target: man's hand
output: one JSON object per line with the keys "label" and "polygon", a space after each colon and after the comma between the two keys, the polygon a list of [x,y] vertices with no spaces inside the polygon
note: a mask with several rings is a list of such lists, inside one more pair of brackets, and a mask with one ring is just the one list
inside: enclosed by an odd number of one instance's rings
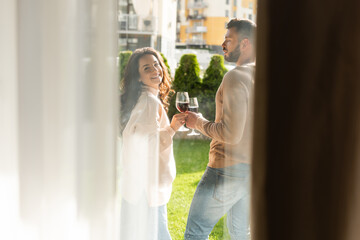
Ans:
{"label": "man's hand", "polygon": [[186,126],[192,129],[194,129],[198,118],[202,116],[201,115],[200,113],[196,113],[188,111],[185,113],[187,113],[186,122]]}

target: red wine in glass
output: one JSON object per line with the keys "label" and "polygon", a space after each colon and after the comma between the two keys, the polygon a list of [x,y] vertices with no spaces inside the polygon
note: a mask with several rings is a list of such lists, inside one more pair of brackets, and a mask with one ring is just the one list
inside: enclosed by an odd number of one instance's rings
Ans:
{"label": "red wine in glass", "polygon": [[179,112],[185,112],[187,111],[189,107],[189,103],[185,102],[176,102],[176,107]]}
{"label": "red wine in glass", "polygon": [[[187,92],[177,92],[176,97],[176,107],[179,112],[183,112],[182,113],[187,111],[189,106],[189,97]],[[177,130],[180,131],[188,131],[189,129],[183,126],[182,126]]]}

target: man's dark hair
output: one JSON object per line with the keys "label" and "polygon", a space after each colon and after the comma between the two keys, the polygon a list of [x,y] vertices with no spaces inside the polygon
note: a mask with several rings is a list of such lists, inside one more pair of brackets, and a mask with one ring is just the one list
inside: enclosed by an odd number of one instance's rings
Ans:
{"label": "man's dark hair", "polygon": [[229,23],[228,21],[226,28],[229,29],[234,27],[241,38],[247,38],[252,42],[253,42],[255,37],[256,31],[256,24],[253,22],[249,20],[245,19],[241,19],[233,18],[235,19],[231,19]]}

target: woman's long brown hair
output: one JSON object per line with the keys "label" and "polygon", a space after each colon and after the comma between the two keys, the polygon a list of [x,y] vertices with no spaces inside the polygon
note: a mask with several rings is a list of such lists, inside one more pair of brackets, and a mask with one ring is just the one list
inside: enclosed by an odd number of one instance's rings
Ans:
{"label": "woman's long brown hair", "polygon": [[162,104],[165,110],[168,111],[168,107],[169,105],[168,101],[169,93],[174,92],[171,88],[171,78],[165,65],[163,59],[159,53],[154,49],[150,47],[146,47],[144,48],[136,49],[131,56],[125,69],[124,77],[122,83],[120,87],[121,91],[120,100],[120,133],[122,133],[130,117],[132,111],[139,99],[144,84],[139,80],[140,76],[139,71],[139,59],[145,55],[152,55],[156,57],[162,69],[163,73],[163,77],[162,81],[159,86],[159,97]]}

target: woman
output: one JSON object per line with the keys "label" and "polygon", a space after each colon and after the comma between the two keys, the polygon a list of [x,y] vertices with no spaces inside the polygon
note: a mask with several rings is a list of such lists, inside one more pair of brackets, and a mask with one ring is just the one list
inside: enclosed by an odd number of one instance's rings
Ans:
{"label": "woman", "polygon": [[121,239],[135,239],[139,240],[146,239],[171,239],[167,226],[167,216],[166,205],[170,198],[172,186],[176,171],[172,145],[172,138],[177,130],[185,123],[186,114],[178,114],[169,122],[166,112],[168,107],[168,94],[172,91],[170,87],[170,78],[162,58],[153,48],[142,48],[136,50],[131,56],[126,67],[122,86],[120,128],[122,136],[121,178],[120,189],[122,198],[121,209]]}

